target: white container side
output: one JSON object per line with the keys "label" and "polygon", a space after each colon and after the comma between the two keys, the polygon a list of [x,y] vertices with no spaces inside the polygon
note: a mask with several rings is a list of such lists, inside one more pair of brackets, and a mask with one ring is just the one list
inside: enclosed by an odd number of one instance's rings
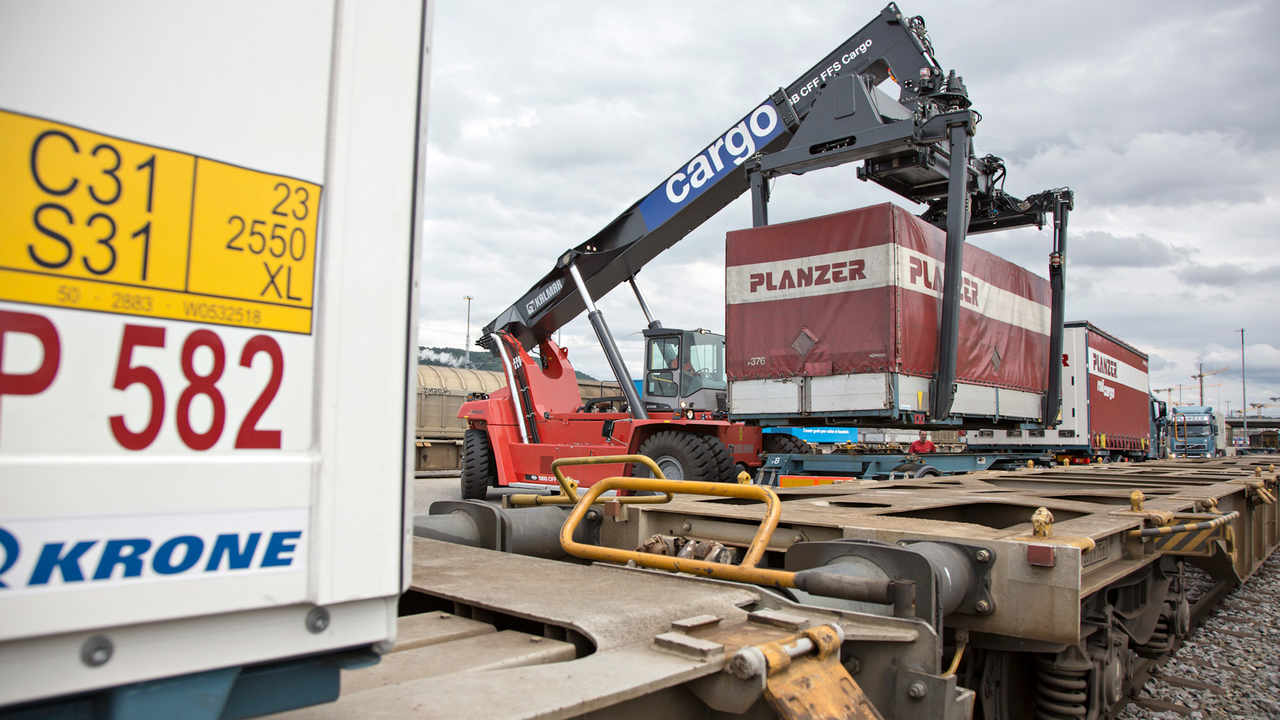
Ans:
{"label": "white container side", "polygon": [[[110,4],[5,2],[0,31],[0,211],[0,376],[0,666],[0,705],[222,667],[377,643],[394,637],[397,598],[407,582],[409,455],[415,338],[416,183],[422,169],[430,12],[422,1],[171,4],[128,0]],[[115,651],[107,664],[90,668],[79,657],[86,639],[108,637]],[[329,628],[311,633],[303,620],[316,605],[328,609]]]}

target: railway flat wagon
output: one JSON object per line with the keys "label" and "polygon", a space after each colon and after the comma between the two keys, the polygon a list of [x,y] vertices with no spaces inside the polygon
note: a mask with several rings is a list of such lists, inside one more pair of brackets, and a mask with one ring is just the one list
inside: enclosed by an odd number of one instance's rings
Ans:
{"label": "railway flat wagon", "polygon": [[[1140,686],[1147,663],[1175,649],[1191,627],[1221,596],[1253,574],[1280,543],[1275,455],[1249,458],[1170,460],[1028,469],[889,481],[850,480],[837,485],[775,488],[780,506],[764,563],[798,572],[833,572],[870,583],[915,578],[916,616],[927,619],[942,640],[959,685],[976,691],[975,716],[990,720],[1062,717],[1112,717],[1124,705],[1135,682]],[[607,515],[599,531],[603,544],[618,548],[645,547],[747,547],[755,524],[768,514],[761,506],[682,496],[670,502],[632,506],[616,519]],[[788,596],[808,604],[892,615],[892,605],[831,600],[792,588]],[[1184,574],[1192,565],[1210,576],[1213,590],[1198,596],[1189,595]],[[876,692],[872,679],[853,674],[869,693]],[[918,572],[907,568],[921,556]]]}

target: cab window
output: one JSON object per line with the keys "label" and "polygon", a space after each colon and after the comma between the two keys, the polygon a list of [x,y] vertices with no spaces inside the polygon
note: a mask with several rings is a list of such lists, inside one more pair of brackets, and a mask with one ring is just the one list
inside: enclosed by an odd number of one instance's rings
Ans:
{"label": "cab window", "polygon": [[677,375],[679,371],[679,359],[680,345],[678,339],[673,337],[650,338],[647,351],[646,394],[659,397],[677,397],[679,389]]}
{"label": "cab window", "polygon": [[691,335],[682,364],[684,396],[688,396],[701,389],[722,390],[727,389],[727,378],[725,372],[724,353],[724,340],[720,335],[695,333]]}

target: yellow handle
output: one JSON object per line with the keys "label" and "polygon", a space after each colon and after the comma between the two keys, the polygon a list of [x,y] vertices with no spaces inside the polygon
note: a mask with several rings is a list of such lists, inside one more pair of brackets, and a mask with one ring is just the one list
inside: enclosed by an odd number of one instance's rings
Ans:
{"label": "yellow handle", "polygon": [[[568,554],[585,559],[622,564],[632,561],[643,567],[689,573],[721,579],[778,587],[795,587],[795,572],[756,568],[764,553],[780,518],[781,506],[778,497],[770,490],[761,486],[648,478],[611,477],[594,484],[577,503],[561,530],[559,543]],[[573,540],[574,532],[590,507],[602,493],[615,489],[658,492],[679,493],[760,500],[766,504],[765,516],[755,534],[739,566],[584,544]]]}
{"label": "yellow handle", "polygon": [[[624,455],[594,456],[556,459],[552,463],[551,468],[561,488],[561,494],[555,495],[531,494],[514,494],[506,497],[507,506],[569,505],[578,503],[577,485],[563,473],[562,468],[567,466],[633,463],[645,464],[657,479],[666,479],[657,464],[647,456],[632,454]],[[623,504],[658,504],[670,502],[673,497],[669,492],[662,496],[638,496],[620,497],[611,499]]]}

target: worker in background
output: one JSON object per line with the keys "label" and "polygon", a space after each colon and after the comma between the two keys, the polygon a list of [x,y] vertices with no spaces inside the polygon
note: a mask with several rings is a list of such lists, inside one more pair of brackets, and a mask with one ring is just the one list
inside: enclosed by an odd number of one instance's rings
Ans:
{"label": "worker in background", "polygon": [[935,445],[929,440],[926,431],[922,430],[919,433],[919,438],[910,444],[909,451],[910,454],[925,454],[932,453],[936,451]]}

